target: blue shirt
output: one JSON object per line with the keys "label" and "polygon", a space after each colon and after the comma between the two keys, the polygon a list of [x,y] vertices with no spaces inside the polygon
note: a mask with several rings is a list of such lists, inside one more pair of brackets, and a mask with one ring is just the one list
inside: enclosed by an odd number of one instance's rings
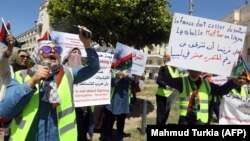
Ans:
{"label": "blue shirt", "polygon": [[129,94],[130,84],[132,80],[132,79],[128,77],[124,77],[126,78],[120,79],[117,83],[113,82],[115,81],[115,78],[112,78],[111,85],[115,87],[115,90],[113,96],[111,100],[111,104],[107,105],[106,108],[114,114],[112,115],[128,114],[130,110],[129,107]]}
{"label": "blue shirt", "polygon": [[[33,120],[31,128],[27,136],[27,140],[34,141],[59,141],[58,129],[57,120],[56,108],[53,108],[49,102],[45,102],[40,100],[39,102],[39,107],[38,112],[34,120]],[[0,117],[7,118],[12,118],[18,116],[22,111],[28,102],[35,92],[37,90],[29,88],[26,83],[22,84],[18,83],[15,79],[12,79],[6,90],[6,95],[4,99],[0,104]],[[87,66],[80,68],[72,68],[74,79],[74,84],[79,83],[89,78],[98,72],[99,68],[100,68],[98,56],[96,52],[93,48],[87,48],[86,51],[87,52],[88,64]],[[41,89],[39,92],[40,99],[44,93]]]}

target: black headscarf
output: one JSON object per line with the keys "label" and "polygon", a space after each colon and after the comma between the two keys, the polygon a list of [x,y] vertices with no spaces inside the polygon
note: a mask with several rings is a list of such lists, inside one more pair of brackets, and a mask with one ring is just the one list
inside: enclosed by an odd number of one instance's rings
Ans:
{"label": "black headscarf", "polygon": [[18,51],[14,51],[10,59],[10,64],[12,65],[14,73],[15,72],[21,70],[29,68],[28,67],[28,62],[27,65],[21,65],[18,57],[18,54],[23,51],[24,52],[29,53],[25,50],[16,50]]}

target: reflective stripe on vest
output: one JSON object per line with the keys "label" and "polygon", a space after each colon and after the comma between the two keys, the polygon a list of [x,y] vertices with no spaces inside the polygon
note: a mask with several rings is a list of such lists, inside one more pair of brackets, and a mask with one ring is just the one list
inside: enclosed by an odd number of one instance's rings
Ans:
{"label": "reflective stripe on vest", "polygon": [[115,87],[111,87],[111,88],[110,101],[113,97],[114,91],[115,91]]}
{"label": "reflective stripe on vest", "polygon": [[[209,98],[208,96],[210,93],[211,89],[208,81],[203,79],[202,80],[202,84],[199,89],[198,92],[200,99],[200,109],[201,110],[197,111],[197,120],[201,120],[203,123],[207,123],[208,121],[208,102]],[[183,77],[182,80],[183,86],[183,90],[180,96],[180,114],[181,116],[185,116],[187,115],[187,111],[190,97],[191,97],[192,92],[193,92],[190,84],[188,80],[188,77]]]}
{"label": "reflective stripe on vest", "polygon": [[231,94],[238,95],[239,96],[246,97],[248,93],[248,92],[247,88],[246,88],[242,86],[241,88],[241,92],[239,93],[236,89],[232,89],[230,93]]}
{"label": "reflective stripe on vest", "polygon": [[[158,87],[156,94],[157,95],[165,97],[169,97],[169,96],[173,91],[173,89],[167,89],[160,87]],[[173,70],[175,69],[174,68],[170,66],[167,66],[168,69],[170,74],[172,77],[172,78],[176,78],[180,76],[179,73],[178,69]]]}
{"label": "reflective stripe on vest", "polygon": [[[115,87],[111,87],[110,98],[110,102],[112,98],[115,90]],[[111,78],[115,78],[116,76],[115,70],[113,69],[111,69]]]}
{"label": "reflective stripe on vest", "polygon": [[94,112],[94,108],[96,108],[94,106],[90,106],[91,110],[90,108],[91,112]]}
{"label": "reflective stripe on vest", "polygon": [[[77,130],[76,125],[75,108],[73,102],[72,88],[73,84],[73,79],[72,72],[70,68],[64,67],[64,73],[65,73],[57,90],[60,97],[61,101],[60,105],[56,107],[58,124],[58,132],[60,141],[77,140]],[[32,97],[20,115],[12,121],[11,130],[11,140],[15,141],[24,140],[25,140],[29,131],[34,118],[38,110],[39,98],[39,94],[38,89]],[[25,79],[25,81],[29,80],[31,76],[27,75]],[[16,78],[21,84],[22,80],[22,79],[18,78]],[[15,73],[20,73],[19,71]]]}

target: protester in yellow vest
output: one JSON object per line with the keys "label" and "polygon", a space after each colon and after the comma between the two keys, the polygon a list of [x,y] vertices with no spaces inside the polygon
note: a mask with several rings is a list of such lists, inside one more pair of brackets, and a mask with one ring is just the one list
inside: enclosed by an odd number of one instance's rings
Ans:
{"label": "protester in yellow vest", "polygon": [[[171,110],[171,105],[167,104],[168,103],[172,103],[177,99],[169,99],[169,96],[172,94],[176,93],[175,89],[171,88],[168,86],[166,84],[163,79],[163,76],[161,75],[162,70],[167,69],[170,73],[170,75],[174,78],[179,77],[179,72],[177,68],[169,66],[161,66],[159,70],[159,71],[156,83],[158,84],[158,88],[156,94],[156,102],[157,106],[156,115],[156,125],[165,125],[169,116],[170,108]],[[173,100],[174,101],[169,101],[169,100]]]}
{"label": "protester in yellow vest", "polygon": [[[78,134],[77,141],[88,141],[88,137],[87,135],[89,132],[89,137],[91,141],[93,136],[94,131],[93,114],[93,112],[94,106],[88,106],[86,107],[76,107],[75,111],[76,111],[77,128]],[[71,67],[81,67],[86,64],[84,63],[87,62],[83,56],[82,56],[80,48],[75,47],[71,49],[68,52],[67,56],[64,58],[63,63],[65,65]]]}
{"label": "protester in yellow vest", "polygon": [[[82,30],[80,30],[79,35],[80,39],[83,43],[87,54],[88,62],[87,66],[80,68],[71,68],[61,65],[61,58],[62,48],[52,41],[42,41],[39,43],[32,56],[36,64],[33,68],[27,71],[24,83],[17,88],[7,87],[8,93],[0,104],[2,110],[0,114],[1,117],[12,118],[11,133],[10,140],[15,141],[39,141],[43,140],[50,141],[62,141],[77,140],[76,118],[72,92],[73,92],[73,85],[81,82],[93,76],[100,69],[98,56],[95,50],[91,46],[91,39],[82,36]],[[16,72],[16,78],[21,84],[22,82],[20,72]]]}
{"label": "protester in yellow vest", "polygon": [[[248,80],[244,81],[246,83],[242,83],[241,82],[240,87],[236,88],[231,90],[229,94],[236,95],[244,97],[247,97],[249,93],[248,90],[248,85],[247,87],[249,80],[247,79]],[[245,69],[244,72],[246,71]]]}
{"label": "protester in yellow vest", "polygon": [[[201,72],[193,70],[188,70],[188,76],[181,77],[177,78],[172,78],[172,77],[167,69],[166,69],[161,72],[164,77],[163,77],[166,84],[173,88],[177,89],[180,93],[180,104],[179,123],[177,124],[188,125],[203,125],[207,123],[208,121],[208,117],[209,95],[212,94],[220,95],[224,95],[230,92],[233,88],[237,88],[241,86],[240,85],[246,81],[246,76],[244,73],[240,73],[237,78],[233,78],[233,79],[227,81],[224,85],[220,86],[213,83],[210,83],[206,80],[201,78],[200,76]],[[170,60],[170,56],[166,54],[163,58],[165,62]]]}
{"label": "protester in yellow vest", "polygon": [[[213,95],[209,95],[209,114],[208,125],[211,124],[211,121],[216,122],[218,123],[219,121],[219,109],[222,96]],[[203,78],[208,80],[210,82],[215,83],[213,79],[217,77],[218,77],[218,76],[208,73],[205,74],[204,72],[204,75],[202,75]],[[218,83],[218,82],[215,84],[222,85],[223,83],[224,82]],[[225,79],[224,79],[225,81],[227,80]]]}

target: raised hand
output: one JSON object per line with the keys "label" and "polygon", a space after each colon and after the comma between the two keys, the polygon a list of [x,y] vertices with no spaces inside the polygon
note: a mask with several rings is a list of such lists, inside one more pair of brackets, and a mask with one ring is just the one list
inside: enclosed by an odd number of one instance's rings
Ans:
{"label": "raised hand", "polygon": [[10,34],[8,34],[6,38],[7,46],[7,50],[4,51],[4,56],[5,58],[9,58],[12,54],[13,49],[15,44],[15,38]]}
{"label": "raised hand", "polygon": [[83,36],[83,31],[84,33],[83,28],[85,27],[82,26],[78,26],[80,27],[79,30],[79,37],[82,42],[83,43],[85,48],[87,48],[91,47],[92,40],[90,39],[92,38],[87,38]]}
{"label": "raised hand", "polygon": [[169,61],[170,61],[170,55],[168,54],[164,54],[163,58],[163,62],[166,63]]}

